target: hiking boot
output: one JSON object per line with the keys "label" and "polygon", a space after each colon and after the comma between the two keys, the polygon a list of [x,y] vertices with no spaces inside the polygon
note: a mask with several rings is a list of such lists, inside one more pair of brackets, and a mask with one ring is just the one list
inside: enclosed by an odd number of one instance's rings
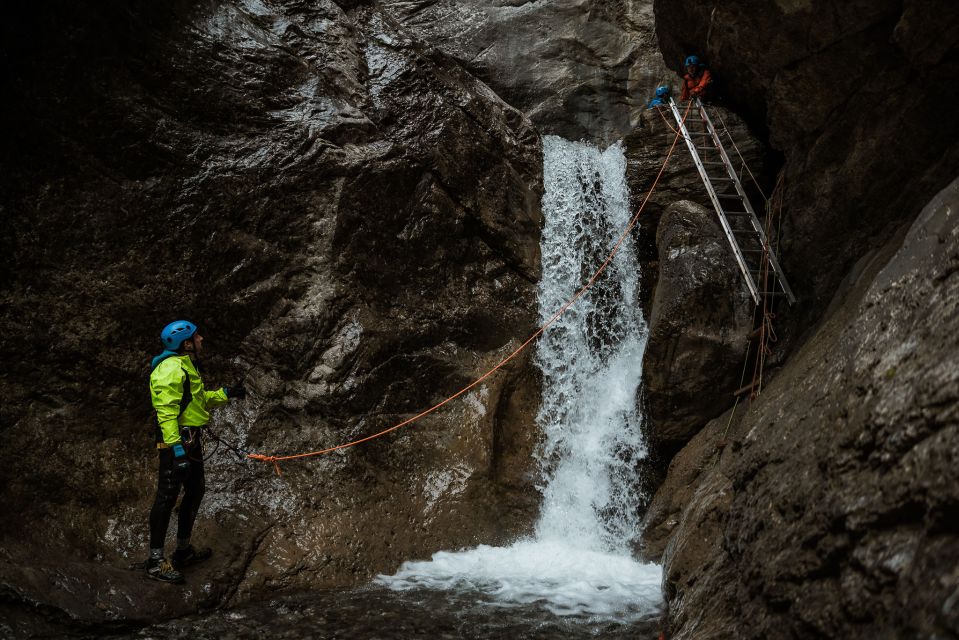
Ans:
{"label": "hiking boot", "polygon": [[183,583],[183,577],[167,559],[149,559],[146,563],[146,570],[148,577],[162,582],[175,583]]}
{"label": "hiking boot", "polygon": [[172,554],[171,559],[172,565],[177,569],[182,569],[189,566],[197,564],[211,557],[213,549],[207,548],[196,549],[191,545],[184,550],[177,550]]}

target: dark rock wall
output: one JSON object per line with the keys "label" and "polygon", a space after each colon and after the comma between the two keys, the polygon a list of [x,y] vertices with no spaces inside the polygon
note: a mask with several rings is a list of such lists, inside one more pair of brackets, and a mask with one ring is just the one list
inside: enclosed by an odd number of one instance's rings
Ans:
{"label": "dark rock wall", "polygon": [[[955,102],[956,53],[956,11],[945,2],[928,7],[941,13],[940,32],[916,5],[895,3],[755,3],[744,1],[713,6],[701,3],[656,3],[656,30],[666,63],[678,71],[685,56],[693,52],[703,56],[716,76],[712,113],[724,121],[767,196],[781,179],[780,257],[789,281],[801,300],[795,308],[777,311],[778,348],[771,358],[779,362],[823,314],[838,285],[864,253],[885,243],[896,229],[915,215],[920,205],[959,171],[959,135],[954,118],[942,118],[942,105]],[[659,255],[649,244],[665,206],[682,198],[710,206],[685,149],[679,149],[641,224],[646,240],[646,280],[655,286]],[[650,182],[671,132],[655,114],[648,114],[627,140],[632,151],[631,175],[635,192]],[[671,403],[696,422],[693,432],[732,404],[732,386],[701,381],[698,400],[688,406],[677,397]],[[673,356],[669,352],[676,344],[658,339],[655,328],[647,350],[652,362],[671,370],[670,361],[701,357],[695,349]],[[652,435],[669,430],[673,417],[660,410],[664,403],[654,402],[649,406]],[[667,399],[672,390],[659,384],[653,371],[646,371],[646,389]],[[709,331],[715,335],[736,322],[735,316],[714,314]],[[703,378],[712,378],[713,367],[703,366]],[[754,190],[754,201],[760,209],[759,190]],[[744,122],[728,109],[744,114]],[[664,316],[652,308],[651,316]]]}
{"label": "dark rock wall", "polygon": [[781,368],[771,373],[759,399],[711,421],[676,456],[646,515],[645,551],[663,556],[670,636],[675,638],[946,637],[957,635],[955,567],[959,544],[954,525],[956,458],[959,454],[956,321],[956,182],[939,194],[959,173],[959,139],[954,118],[944,116],[943,106],[954,104],[959,73],[959,14],[949,2],[759,3],[744,0],[720,5],[656,2],[657,31],[666,62],[675,68],[688,52],[703,55],[717,74],[720,101],[741,113],[783,159],[784,198],[781,259],[800,304],[779,315]]}
{"label": "dark rock wall", "polygon": [[768,131],[770,144],[785,156],[785,193],[782,255],[785,271],[802,302],[795,314],[797,326],[805,328],[821,315],[843,277],[865,252],[884,243],[903,222],[912,219],[933,194],[947,184],[959,171],[959,121],[946,115],[959,96],[955,79],[959,74],[959,22],[953,2],[878,1],[836,2],[828,0],[772,3],[744,0],[718,4],[656,1],[657,34],[667,64],[677,70],[685,54],[700,53],[717,75],[716,89],[724,101],[746,116],[755,128]]}
{"label": "dark rock wall", "polygon": [[57,8],[23,4],[3,25],[4,110],[0,346],[3,355],[0,471],[8,517],[0,527],[5,592],[24,601],[55,606],[85,621],[166,614],[274,590],[354,583],[439,549],[506,539],[528,527],[536,507],[529,472],[539,382],[527,359],[518,360],[450,407],[378,442],[320,459],[290,463],[277,478],[269,465],[216,456],[208,464],[208,491],[195,537],[218,553],[192,590],[152,591],[122,567],[146,553],[146,518],[154,488],[156,465],[146,383],[149,357],[159,350],[158,331],[170,318],[191,317],[209,340],[204,374],[210,386],[245,379],[252,397],[221,412],[214,422],[226,436],[257,452],[289,454],[337,444],[391,425],[440,400],[493,365],[533,330],[539,258],[541,160],[538,135],[529,121],[446,55],[416,39],[380,9],[367,3],[293,2],[77,3]]}
{"label": "dark rock wall", "polygon": [[572,140],[585,140],[607,145],[631,133],[655,88],[673,76],[664,66],[655,40],[651,1],[565,0],[546,2],[515,2],[511,0],[384,0],[383,7],[414,32],[451,55],[490,86],[510,104],[523,111],[543,133],[559,135]]}
{"label": "dark rock wall", "polygon": [[647,542],[652,553],[663,549],[670,638],[952,637],[959,633],[958,581],[959,539],[955,516],[959,503],[959,219],[959,179],[927,205],[909,231],[863,259],[857,274],[836,300],[836,309],[748,410],[710,422],[671,463],[669,475],[648,513]]}
{"label": "dark rock wall", "polygon": [[188,316],[202,325],[211,352],[204,364],[211,385],[245,379],[252,397],[219,413],[214,426],[243,446],[268,453],[293,453],[343,442],[388,426],[439,400],[493,365],[534,328],[541,162],[537,130],[608,144],[623,137],[636,205],[654,179],[673,133],[644,103],[689,52],[703,55],[717,75],[717,108],[764,190],[779,176],[784,184],[782,261],[801,304],[780,317],[781,355],[792,354],[755,403],[723,415],[739,376],[749,316],[687,151],[680,145],[639,226],[651,330],[645,378],[654,454],[675,459],[646,516],[645,553],[665,560],[671,638],[956,636],[957,397],[955,183],[907,230],[921,208],[959,173],[959,126],[949,110],[957,99],[959,18],[949,1],[655,3],[657,52],[651,2],[304,1],[131,3],[110,1],[59,6],[15,5],[3,24],[3,175],[0,179],[0,354],[0,480],[10,517],[0,527],[0,612],[15,625],[28,605],[50,620],[102,625],[145,615],[168,616],[279,590],[352,584],[438,549],[505,540],[526,529],[536,510],[530,471],[539,380],[528,360],[522,358],[455,404],[381,441],[316,460],[288,463],[281,478],[266,465],[217,456],[208,463],[208,492],[197,533],[218,555],[185,591],[153,589],[122,567],[143,554],[155,463],[145,384],[158,330],[172,317]]}
{"label": "dark rock wall", "polygon": [[[671,115],[665,123],[658,114],[645,108],[657,85],[668,84],[678,92],[678,76],[664,66],[655,37],[652,4],[649,0],[613,3],[599,0],[540,3],[478,2],[471,0],[386,1],[383,6],[407,27],[443,49],[484,80],[514,106],[524,111],[542,131],[574,139],[584,138],[603,146],[622,139],[628,160],[628,176],[634,207],[638,207],[658,172],[673,137]],[[655,243],[661,213],[672,204],[688,199],[709,206],[701,181],[682,142],[639,221],[636,236],[643,264],[641,300],[652,325],[647,360],[652,363],[643,382],[651,398],[648,424],[655,457],[671,455],[677,443],[685,442],[691,425],[698,427],[730,406],[738,380],[718,382],[711,377],[670,363],[678,348],[687,361],[701,357],[697,347],[705,341],[722,348],[715,352],[721,362],[741,360],[746,341],[733,338],[743,332],[741,327],[730,333],[726,325],[737,323],[748,310],[744,304],[715,306],[717,299],[693,281],[676,284],[705,294],[686,298],[687,309],[686,320],[694,319],[698,330],[682,331],[682,322],[652,305],[662,250]],[[717,126],[731,134],[750,170],[768,184],[766,150],[736,113],[720,108],[715,113]],[[708,216],[703,218],[705,236],[682,234],[682,238],[698,243],[711,255],[722,255],[722,241],[712,233]],[[686,394],[671,396],[673,381],[684,380]],[[689,267],[705,269],[711,262],[696,262],[690,255]],[[673,300],[672,293],[658,296],[668,305]],[[734,278],[721,274],[734,288],[739,289]],[[748,189],[753,189],[744,168],[742,173]],[[734,163],[741,168],[744,162],[734,155]],[[677,441],[677,432],[687,434]]]}

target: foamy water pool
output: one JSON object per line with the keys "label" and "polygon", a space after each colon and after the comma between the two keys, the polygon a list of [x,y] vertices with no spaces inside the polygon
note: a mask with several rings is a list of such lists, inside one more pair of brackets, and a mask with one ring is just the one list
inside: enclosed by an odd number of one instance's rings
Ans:
{"label": "foamy water pool", "polygon": [[656,615],[660,606],[661,569],[658,565],[641,563],[628,556],[573,547],[558,541],[531,541],[520,542],[508,547],[482,546],[463,552],[439,552],[428,561],[404,563],[395,575],[378,575],[376,582],[395,590],[426,589],[467,592],[472,591],[488,597],[489,603],[505,607],[538,604],[557,616],[573,616],[598,621],[630,622]]}

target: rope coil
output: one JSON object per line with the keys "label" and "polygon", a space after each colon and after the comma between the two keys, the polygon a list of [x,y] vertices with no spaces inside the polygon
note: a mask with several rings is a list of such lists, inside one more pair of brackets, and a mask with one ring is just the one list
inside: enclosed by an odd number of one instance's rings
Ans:
{"label": "rope coil", "polygon": [[[661,179],[682,134],[677,132],[662,165],[639,208],[619,237],[609,254],[585,284],[556,312],[518,347],[497,364],[475,380],[447,398],[415,415],[388,428],[363,438],[320,450],[282,456],[247,453],[247,458],[273,464],[277,475],[281,475],[279,462],[322,455],[361,444],[386,435],[418,420],[433,412],[477,386],[516,357],[569,309],[595,282],[606,269],[637,222]],[[687,107],[683,117],[683,123],[689,112],[692,102]]]}

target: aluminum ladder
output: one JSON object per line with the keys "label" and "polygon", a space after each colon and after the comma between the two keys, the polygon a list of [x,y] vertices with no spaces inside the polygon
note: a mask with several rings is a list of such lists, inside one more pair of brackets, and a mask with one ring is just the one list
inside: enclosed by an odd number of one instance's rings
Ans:
{"label": "aluminum ladder", "polygon": [[[675,102],[670,98],[669,105],[710,198],[750,293],[756,305],[760,305],[764,298],[786,297],[791,306],[795,302],[795,298],[759,220],[744,190],[738,175],[704,106],[697,97],[693,100],[685,120]],[[701,125],[702,131],[690,131],[690,124]]]}

